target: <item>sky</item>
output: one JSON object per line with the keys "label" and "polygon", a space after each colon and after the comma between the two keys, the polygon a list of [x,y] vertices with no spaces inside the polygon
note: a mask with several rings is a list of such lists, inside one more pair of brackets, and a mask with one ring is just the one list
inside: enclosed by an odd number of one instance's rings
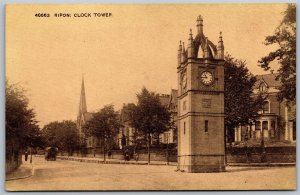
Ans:
{"label": "sky", "polygon": [[[189,29],[193,30],[194,38],[196,34],[196,19],[198,15],[202,15],[204,22],[204,33],[213,43],[217,44],[220,30],[222,32],[225,52],[236,58],[246,60],[248,69],[254,74],[264,74],[269,73],[258,67],[258,60],[276,48],[272,46],[266,46],[262,43],[267,35],[272,35],[275,29],[280,23],[287,5],[283,4],[151,4],[130,5],[88,4],[72,5],[68,4],[50,5],[9,5],[6,9],[6,78],[13,83],[18,83],[26,89],[31,108],[35,110],[40,127],[52,121],[75,120],[78,113],[81,83],[84,74],[87,105],[88,112],[96,111],[108,104],[114,104],[116,111],[120,109],[124,103],[136,102],[136,94],[140,92],[143,86],[158,93],[168,94],[173,89],[177,89],[177,53],[179,41],[187,42],[189,35]],[[112,13],[112,17],[74,17],[78,13]],[[54,17],[55,13],[70,13],[72,17]],[[48,13],[51,17],[35,17],[36,13]]]}

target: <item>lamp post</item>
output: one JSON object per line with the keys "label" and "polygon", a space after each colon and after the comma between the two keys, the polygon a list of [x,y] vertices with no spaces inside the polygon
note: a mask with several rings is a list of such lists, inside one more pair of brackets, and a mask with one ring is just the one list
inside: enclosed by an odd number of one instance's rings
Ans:
{"label": "lamp post", "polygon": [[169,151],[168,147],[169,143],[169,133],[166,133],[166,136],[167,140],[166,138],[167,143],[166,152],[166,158],[167,162],[166,165],[169,165]]}

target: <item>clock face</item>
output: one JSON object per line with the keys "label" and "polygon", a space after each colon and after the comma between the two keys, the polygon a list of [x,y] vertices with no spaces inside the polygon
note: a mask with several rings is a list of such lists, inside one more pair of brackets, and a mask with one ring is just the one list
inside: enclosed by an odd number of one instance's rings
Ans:
{"label": "clock face", "polygon": [[185,88],[186,88],[187,84],[187,78],[186,73],[185,71],[182,75],[182,87]]}
{"label": "clock face", "polygon": [[203,84],[208,85],[212,83],[213,81],[213,77],[212,73],[208,71],[204,71],[203,73],[202,71],[201,78],[202,83],[205,83]]}

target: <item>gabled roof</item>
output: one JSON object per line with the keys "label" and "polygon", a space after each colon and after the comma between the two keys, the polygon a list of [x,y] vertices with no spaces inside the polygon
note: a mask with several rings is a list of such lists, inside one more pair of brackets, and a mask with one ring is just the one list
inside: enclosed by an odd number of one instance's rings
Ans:
{"label": "gabled roof", "polygon": [[159,95],[159,98],[162,105],[167,107],[169,105],[170,95],[166,94],[163,94]]}
{"label": "gabled roof", "polygon": [[254,87],[256,88],[260,88],[259,87],[262,82],[266,84],[268,88],[269,87],[277,87],[281,86],[281,82],[278,80],[276,80],[276,77],[280,74],[276,73],[271,74],[257,75],[256,74],[256,78],[257,80]]}
{"label": "gabled roof", "polygon": [[129,107],[134,105],[133,103],[129,103],[127,104],[123,104],[123,106],[120,112],[120,120],[123,122],[129,121]]}

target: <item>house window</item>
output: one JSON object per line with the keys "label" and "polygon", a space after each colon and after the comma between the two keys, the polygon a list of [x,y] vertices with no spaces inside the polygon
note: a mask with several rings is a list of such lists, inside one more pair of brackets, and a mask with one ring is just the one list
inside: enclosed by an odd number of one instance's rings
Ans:
{"label": "house window", "polygon": [[261,122],[260,121],[256,121],[255,124],[255,130],[261,130]]}
{"label": "house window", "polygon": [[183,104],[183,110],[186,110],[186,101],[184,101]]}
{"label": "house window", "polygon": [[275,137],[275,130],[276,132],[275,128],[276,124],[275,120],[272,120],[271,123],[271,127],[270,134],[271,132],[271,137]]}
{"label": "house window", "polygon": [[262,113],[270,113],[270,102],[268,101],[264,101],[262,111]]}
{"label": "house window", "polygon": [[208,132],[208,120],[205,120],[205,124],[204,131],[207,132]]}
{"label": "house window", "polygon": [[184,121],[184,136],[186,132],[186,123]]}
{"label": "house window", "polygon": [[259,91],[261,92],[265,92],[267,89],[267,87],[265,83],[261,83],[259,87]]}
{"label": "house window", "polygon": [[170,133],[164,133],[164,143],[168,143],[166,144],[170,143],[170,139],[169,141],[170,137]]}
{"label": "house window", "polygon": [[268,121],[263,121],[262,126],[263,130],[268,130]]}

